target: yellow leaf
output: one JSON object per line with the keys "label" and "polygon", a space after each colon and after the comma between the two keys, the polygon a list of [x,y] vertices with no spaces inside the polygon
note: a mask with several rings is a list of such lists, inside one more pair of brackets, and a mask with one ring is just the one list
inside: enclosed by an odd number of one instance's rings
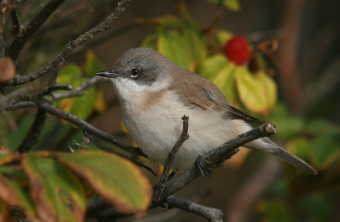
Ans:
{"label": "yellow leaf", "polygon": [[212,81],[222,92],[228,100],[233,101],[235,100],[236,96],[236,87],[235,80],[234,76],[235,64],[231,63],[226,63],[223,68],[217,73],[216,74],[212,80]]}
{"label": "yellow leaf", "polygon": [[121,122],[122,132],[123,132],[128,135],[129,135],[128,131],[127,130],[125,127],[124,123],[123,122],[122,120]]}
{"label": "yellow leaf", "polygon": [[258,113],[267,114],[269,109],[264,88],[261,82],[244,67],[240,66],[236,67],[235,72],[236,84],[240,99],[242,102],[246,107],[248,109],[253,112]]}
{"label": "yellow leaf", "polygon": [[266,74],[262,71],[260,71],[254,76],[261,82],[264,89],[269,109],[270,110],[271,110],[275,107],[277,99],[277,86],[273,79]]}
{"label": "yellow leaf", "polygon": [[106,105],[104,96],[103,92],[99,89],[97,91],[97,97],[95,103],[95,110],[100,113],[102,113],[106,110],[107,106]]}
{"label": "yellow leaf", "polygon": [[228,167],[234,169],[236,169],[240,167],[244,162],[247,156],[250,151],[251,150],[243,147],[240,147],[240,151],[232,157],[232,158],[228,160],[223,163],[223,166]]}

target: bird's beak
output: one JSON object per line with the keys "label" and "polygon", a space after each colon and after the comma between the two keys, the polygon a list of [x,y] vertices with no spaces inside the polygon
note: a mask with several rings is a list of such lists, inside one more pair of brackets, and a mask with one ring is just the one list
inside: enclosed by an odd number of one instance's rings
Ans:
{"label": "bird's beak", "polygon": [[109,78],[115,78],[119,76],[119,74],[117,73],[113,73],[109,72],[109,70],[105,71],[102,71],[95,73],[95,75]]}

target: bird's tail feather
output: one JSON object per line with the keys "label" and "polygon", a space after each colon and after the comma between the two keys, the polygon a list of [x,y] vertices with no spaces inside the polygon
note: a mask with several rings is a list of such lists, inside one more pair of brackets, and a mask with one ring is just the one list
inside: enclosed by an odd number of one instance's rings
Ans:
{"label": "bird's tail feather", "polygon": [[307,172],[308,173],[316,175],[317,171],[311,166],[301,159],[288,151],[282,148],[273,142],[268,138],[262,138],[264,139],[259,139],[252,142],[246,144],[245,147],[257,150],[262,152],[269,153],[279,158],[280,159],[285,161]]}

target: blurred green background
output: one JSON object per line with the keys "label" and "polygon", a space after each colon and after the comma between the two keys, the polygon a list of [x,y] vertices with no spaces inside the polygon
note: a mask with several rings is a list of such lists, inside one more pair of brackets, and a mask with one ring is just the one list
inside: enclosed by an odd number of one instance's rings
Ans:
{"label": "blurred green background", "polygon": [[[179,192],[177,196],[198,201],[203,205],[223,209],[226,221],[234,222],[251,221],[340,221],[340,160],[340,30],[340,2],[333,0],[223,0],[196,0],[178,1],[136,0],[113,22],[111,30],[98,35],[74,51],[59,71],[57,82],[61,84],[71,84],[74,88],[93,76],[95,72],[107,69],[128,49],[141,46],[155,49],[166,55],[178,64],[199,74],[214,82],[226,96],[231,103],[245,112],[276,125],[278,133],[271,138],[276,142],[312,165],[320,173],[315,177],[262,153],[243,149],[220,168],[215,170],[209,179],[200,178]],[[17,74],[32,73],[53,59],[68,42],[100,22],[113,11],[118,1],[99,0],[93,1],[68,0],[56,11],[33,37],[24,49],[19,60]],[[83,97],[62,100],[55,103],[56,107],[74,114],[106,132],[121,136],[126,143],[134,143],[122,126],[119,105],[111,83],[105,82],[86,91]],[[14,150],[19,146],[34,120],[35,108],[0,113],[0,144]],[[70,124],[48,116],[40,141],[33,149],[65,150],[83,136],[82,131]],[[223,46],[236,35],[243,35],[248,41],[252,57],[239,66],[234,63],[224,54]],[[19,7],[21,21],[24,26],[40,11],[46,1],[26,0]],[[205,221],[199,217],[176,209],[162,214],[162,221]],[[45,87],[50,76],[45,77],[30,84],[37,90]],[[159,216],[160,209],[151,210],[145,221],[151,221],[153,213]],[[155,185],[158,179],[145,172]],[[12,38],[8,33],[5,39]],[[136,220],[130,218],[123,221]]]}

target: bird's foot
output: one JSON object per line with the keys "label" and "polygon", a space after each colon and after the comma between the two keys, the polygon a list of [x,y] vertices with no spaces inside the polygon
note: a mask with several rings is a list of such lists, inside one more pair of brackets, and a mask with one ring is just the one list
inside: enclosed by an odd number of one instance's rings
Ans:
{"label": "bird's foot", "polygon": [[167,211],[169,207],[168,200],[169,199],[165,198],[161,205],[161,206],[165,208],[161,211],[166,212]]}
{"label": "bird's foot", "polygon": [[208,179],[212,174],[212,169],[206,169],[205,172],[202,168],[201,158],[205,155],[199,155],[196,160],[195,163],[198,167],[202,176],[206,179]]}

